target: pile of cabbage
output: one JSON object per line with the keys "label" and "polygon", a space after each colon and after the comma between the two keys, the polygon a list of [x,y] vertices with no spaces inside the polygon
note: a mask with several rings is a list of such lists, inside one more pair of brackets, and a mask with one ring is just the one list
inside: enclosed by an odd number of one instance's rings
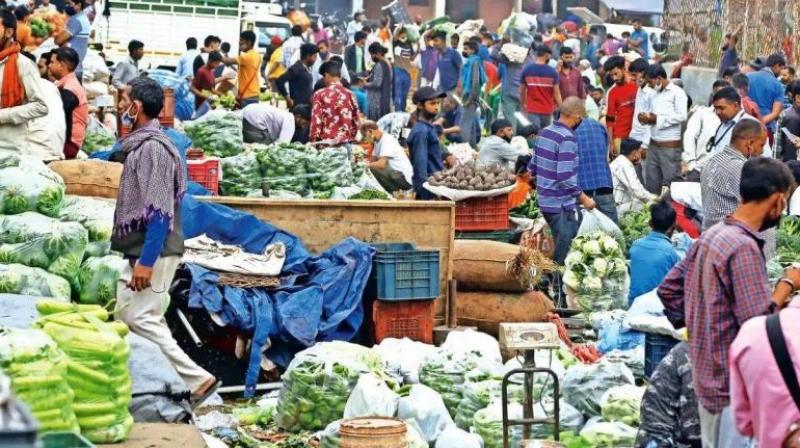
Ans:
{"label": "pile of cabbage", "polygon": [[11,215],[26,212],[36,212],[55,218],[63,204],[65,191],[65,185],[60,176],[48,168],[38,159],[10,154],[0,155],[0,214]]}

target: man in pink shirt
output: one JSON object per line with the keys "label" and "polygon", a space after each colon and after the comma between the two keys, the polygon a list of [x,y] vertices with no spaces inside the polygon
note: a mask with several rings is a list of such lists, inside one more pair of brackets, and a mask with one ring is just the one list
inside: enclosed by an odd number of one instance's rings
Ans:
{"label": "man in pink shirt", "polygon": [[65,159],[75,159],[84,141],[88,118],[89,107],[86,94],[75,74],[75,70],[79,62],[78,54],[73,48],[63,47],[53,51],[49,66],[49,73],[55,80],[55,85],[61,90],[67,124],[67,138],[64,148]]}
{"label": "man in pink shirt", "polygon": [[[730,363],[731,367],[731,399],[737,427],[743,435],[755,438],[761,448],[781,447],[791,425],[800,420],[800,412],[782,376],[768,338],[766,326],[767,317],[758,317],[745,322],[731,347]],[[785,342],[796,375],[800,375],[800,341],[796,338],[800,331],[800,300],[793,300],[779,315]]]}

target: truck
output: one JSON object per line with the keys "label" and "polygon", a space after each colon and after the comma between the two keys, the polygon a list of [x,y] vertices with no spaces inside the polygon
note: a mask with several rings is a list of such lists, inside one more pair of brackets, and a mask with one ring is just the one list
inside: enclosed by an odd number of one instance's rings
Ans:
{"label": "truck", "polygon": [[282,8],[279,4],[255,1],[233,0],[105,0],[109,2],[109,16],[97,16],[94,40],[103,44],[105,54],[110,61],[117,62],[124,59],[128,55],[127,46],[132,39],[142,41],[145,45],[144,64],[150,68],[175,68],[180,57],[186,50],[186,38],[195,37],[201,47],[206,36],[211,34],[219,36],[223,42],[230,42],[232,55],[238,51],[239,34],[246,29],[256,32],[259,50],[263,53],[274,35],[284,40],[289,37],[292,23],[282,15]]}

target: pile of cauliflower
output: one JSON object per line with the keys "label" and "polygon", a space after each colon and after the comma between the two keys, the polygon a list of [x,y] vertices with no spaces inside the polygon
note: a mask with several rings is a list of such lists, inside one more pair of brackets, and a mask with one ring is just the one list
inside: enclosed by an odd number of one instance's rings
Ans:
{"label": "pile of cauliflower", "polygon": [[565,269],[563,277],[563,281],[575,298],[579,307],[584,311],[591,312],[626,308],[629,285],[629,277],[626,257],[618,241],[602,232],[595,232],[578,236],[573,241],[565,261]]}

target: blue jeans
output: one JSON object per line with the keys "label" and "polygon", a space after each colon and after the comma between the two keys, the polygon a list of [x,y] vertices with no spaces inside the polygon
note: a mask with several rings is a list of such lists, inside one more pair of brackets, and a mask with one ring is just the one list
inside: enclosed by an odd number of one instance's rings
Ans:
{"label": "blue jeans", "polygon": [[407,99],[411,86],[411,79],[409,73],[405,70],[396,66],[394,68],[394,88],[393,92],[395,112],[406,112]]}
{"label": "blue jeans", "polygon": [[613,194],[590,194],[586,193],[594,200],[596,204],[596,208],[605,215],[609,218],[616,224],[618,224],[618,214]]}
{"label": "blue jeans", "polygon": [[580,224],[580,216],[578,211],[568,211],[564,210],[560,213],[543,213],[545,219],[552,232],[555,245],[555,252],[553,260],[559,264],[563,265],[572,241],[577,234]]}

